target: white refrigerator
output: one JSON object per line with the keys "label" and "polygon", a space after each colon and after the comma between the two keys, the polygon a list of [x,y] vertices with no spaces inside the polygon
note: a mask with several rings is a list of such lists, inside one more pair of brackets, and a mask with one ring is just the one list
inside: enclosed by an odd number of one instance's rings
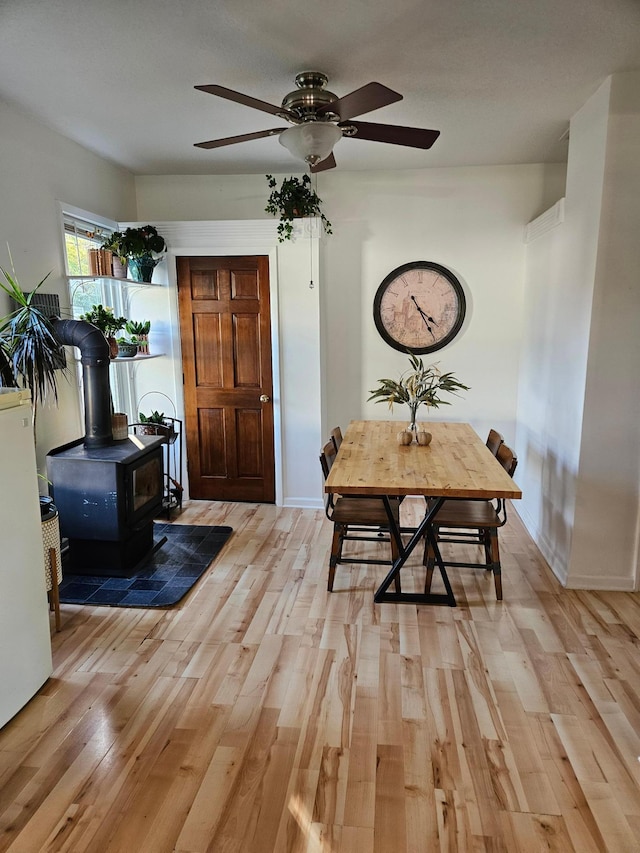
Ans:
{"label": "white refrigerator", "polygon": [[33,696],[52,673],[50,630],[39,503],[39,493],[32,422],[32,412],[28,391],[0,388],[0,727],[4,726]]}

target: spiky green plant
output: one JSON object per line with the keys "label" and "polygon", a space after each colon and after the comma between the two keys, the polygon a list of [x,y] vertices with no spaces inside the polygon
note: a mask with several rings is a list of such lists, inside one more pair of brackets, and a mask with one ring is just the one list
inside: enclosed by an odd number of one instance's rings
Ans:
{"label": "spiky green plant", "polygon": [[148,335],[150,330],[151,321],[140,321],[126,320],[125,328],[128,334],[134,336]]}
{"label": "spiky green plant", "polygon": [[164,424],[164,412],[160,412],[156,410],[153,410],[150,415],[146,415],[139,411],[139,419],[140,423],[147,423]]}
{"label": "spiky green plant", "polygon": [[469,387],[458,381],[452,372],[442,373],[436,364],[425,366],[422,359],[413,353],[409,353],[410,368],[401,375],[398,380],[388,379],[380,379],[378,388],[370,390],[368,401],[387,402],[392,412],[394,404],[408,404],[411,414],[412,429],[415,424],[417,409],[422,405],[437,408],[442,405],[451,405],[450,401],[442,399],[439,395],[443,392],[458,395],[460,391],[469,390]]}
{"label": "spiky green plant", "polygon": [[16,380],[30,389],[34,408],[34,423],[37,404],[42,402],[50,392],[57,403],[57,378],[56,371],[62,367],[61,344],[55,332],[53,321],[32,303],[34,296],[47,279],[51,273],[47,274],[29,293],[24,293],[18,281],[12,263],[12,273],[1,267],[0,272],[6,281],[0,280],[0,287],[17,305],[16,309],[4,317],[0,319],[0,337],[1,345]]}

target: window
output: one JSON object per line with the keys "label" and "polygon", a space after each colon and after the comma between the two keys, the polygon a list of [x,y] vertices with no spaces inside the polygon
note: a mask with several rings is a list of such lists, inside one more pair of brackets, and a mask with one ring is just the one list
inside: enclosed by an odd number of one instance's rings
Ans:
{"label": "window", "polygon": [[[101,247],[104,238],[118,229],[118,223],[89,212],[62,205],[61,210],[66,268],[69,279],[69,297],[73,319],[79,319],[95,305],[100,304],[111,307],[117,316],[129,317],[128,295],[126,289],[119,282],[102,277],[90,276],[89,250]],[[110,382],[114,411],[131,412],[135,407],[134,371],[119,369],[120,365],[113,365],[110,370]]]}
{"label": "window", "polygon": [[90,270],[88,256],[89,248],[99,248],[102,242],[102,237],[111,233],[115,230],[102,228],[96,224],[81,220],[68,214],[64,214],[64,229],[67,270],[69,275],[90,275]]}

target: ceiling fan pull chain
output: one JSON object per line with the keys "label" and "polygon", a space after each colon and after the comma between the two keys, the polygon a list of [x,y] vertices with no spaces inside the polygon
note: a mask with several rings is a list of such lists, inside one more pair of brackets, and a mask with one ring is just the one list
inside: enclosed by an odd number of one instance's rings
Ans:
{"label": "ceiling fan pull chain", "polygon": [[310,256],[310,274],[309,289],[314,289],[313,272],[313,247],[312,234],[311,230],[309,234]]}

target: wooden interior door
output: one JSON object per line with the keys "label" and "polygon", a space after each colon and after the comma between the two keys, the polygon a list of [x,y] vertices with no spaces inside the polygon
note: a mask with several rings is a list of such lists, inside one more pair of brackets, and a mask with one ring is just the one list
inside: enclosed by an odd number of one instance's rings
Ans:
{"label": "wooden interior door", "polygon": [[244,257],[177,257],[177,277],[184,380],[185,430],[190,496],[195,499],[264,502],[275,502],[274,449],[268,258],[261,256]]}

